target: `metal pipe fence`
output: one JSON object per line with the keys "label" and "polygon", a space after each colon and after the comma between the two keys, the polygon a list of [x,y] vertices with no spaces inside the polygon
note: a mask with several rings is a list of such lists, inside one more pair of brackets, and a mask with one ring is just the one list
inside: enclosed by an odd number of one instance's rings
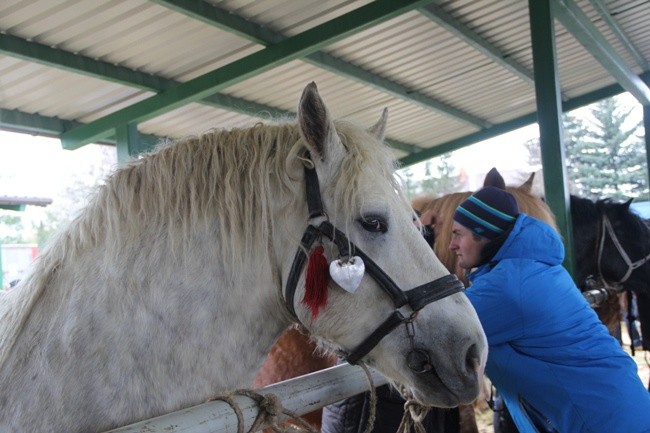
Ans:
{"label": "metal pipe fence", "polygon": [[[278,397],[284,408],[301,415],[305,414],[335,402],[369,390],[370,386],[367,375],[361,367],[350,365],[346,363],[313,373],[267,386],[255,391],[262,395],[273,394]],[[238,420],[234,410],[226,401],[216,400],[115,429],[106,433],[238,433]],[[244,423],[243,431],[248,432],[259,412],[256,402],[248,396],[234,395],[233,399],[242,411]],[[386,379],[373,369],[370,370],[374,385],[379,386],[387,383]]]}

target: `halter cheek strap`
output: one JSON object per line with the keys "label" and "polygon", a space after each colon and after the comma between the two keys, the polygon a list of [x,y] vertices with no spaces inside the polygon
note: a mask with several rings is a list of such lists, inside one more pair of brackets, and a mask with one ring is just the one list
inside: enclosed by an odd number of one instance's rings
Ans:
{"label": "halter cheek strap", "polygon": [[605,240],[607,233],[615,246],[620,256],[625,262],[628,268],[625,274],[617,281],[612,284],[621,284],[627,281],[631,275],[633,271],[643,265],[650,260],[650,254],[634,262],[631,261],[631,260],[619,241],[607,215],[603,214],[602,218],[601,237],[598,252],[597,264],[599,273],[602,279],[605,281],[602,271],[601,263],[603,256]]}
{"label": "halter cheek strap", "polygon": [[[314,168],[305,167],[305,173],[307,200],[310,221],[301,239],[301,244],[294,257],[285,289],[285,304],[295,318],[294,299],[297,285],[307,261],[307,254],[317,239],[325,236],[336,245],[341,256],[349,257],[353,255],[359,256],[364,262],[366,271],[393,302],[395,309],[391,315],[355,349],[343,355],[350,364],[354,364],[373,349],[385,336],[402,323],[406,324],[413,347],[407,358],[413,353],[424,354],[427,358],[421,363],[430,367],[410,366],[415,372],[424,373],[432,368],[425,350],[416,348],[414,343],[412,322],[420,309],[433,302],[464,290],[464,286],[455,275],[450,274],[407,291],[401,290],[387,274],[368,256],[327,220],[315,226],[313,221],[327,217],[322,205],[317,174]],[[405,305],[409,306],[414,313],[406,317],[398,310]]]}

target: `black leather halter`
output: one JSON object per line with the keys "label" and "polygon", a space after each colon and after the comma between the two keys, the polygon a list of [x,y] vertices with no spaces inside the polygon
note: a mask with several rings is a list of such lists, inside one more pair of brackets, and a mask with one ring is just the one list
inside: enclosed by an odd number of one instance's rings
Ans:
{"label": "black leather halter", "polygon": [[[412,343],[412,349],[407,356],[410,368],[417,372],[426,372],[432,368],[427,352],[423,349],[414,348],[413,339],[413,321],[418,311],[428,304],[464,290],[464,286],[455,275],[450,274],[407,291],[401,290],[385,272],[360,249],[347,238],[345,234],[337,229],[328,221],[322,205],[318,177],[315,168],[305,167],[306,190],[310,221],[302,237],[301,244],[295,255],[285,289],[285,302],[290,312],[295,316],[294,299],[298,281],[307,261],[307,255],[316,240],[324,236],[336,245],[342,257],[358,256],[364,261],[366,271],[392,300],[395,308],[392,314],[353,351],[342,355],[351,364],[355,364],[375,347],[385,336],[402,323],[406,324],[409,337]],[[406,304],[414,312],[406,318],[398,309]],[[318,225],[314,225],[314,221],[321,221]],[[410,365],[416,363],[422,365]]]}

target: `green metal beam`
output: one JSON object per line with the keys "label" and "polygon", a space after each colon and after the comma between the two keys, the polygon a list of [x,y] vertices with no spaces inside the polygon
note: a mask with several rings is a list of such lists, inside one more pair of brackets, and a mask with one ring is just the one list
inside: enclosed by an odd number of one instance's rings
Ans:
{"label": "green metal beam", "polygon": [[[160,92],[181,84],[173,80],[129,69],[68,52],[25,40],[12,36],[0,34],[0,52],[29,61],[117,83],[150,91]],[[262,114],[274,117],[291,117],[296,116],[294,112],[270,106],[223,94],[215,94],[201,100],[203,104],[259,118]],[[18,116],[24,116],[24,113],[12,113],[8,112],[5,119],[0,119],[0,126],[5,122],[5,128],[11,128],[11,124],[42,123],[55,124],[50,126],[44,126],[44,135],[52,135],[51,131],[56,130],[62,132],[70,130],[83,124],[77,122],[59,121],[53,118],[45,118],[39,122],[38,117],[29,116],[29,120],[21,121],[8,121]],[[418,151],[423,149],[415,145],[394,140],[387,140],[388,144],[397,149],[409,153]],[[148,150],[152,140],[144,140],[145,146],[142,150]],[[37,125],[30,133],[41,133]]]}
{"label": "green metal beam", "polygon": [[[518,128],[532,124],[536,122],[536,113],[530,113],[523,116],[441,144],[431,148],[423,150],[419,147],[395,140],[386,139],[386,143],[396,149],[409,153],[410,154],[398,160],[402,166],[409,166],[479,142],[511,131]],[[16,110],[0,109],[0,129],[21,133],[48,136],[57,138],[64,132],[83,125],[79,122],[63,120],[58,118],[26,113]],[[624,92],[625,91],[619,84],[614,84],[572,99],[563,103],[563,111],[567,112]],[[146,143],[147,149],[153,147],[162,137],[140,134],[139,144]],[[115,138],[111,138],[101,142],[108,144],[116,144]],[[641,77],[650,81],[650,73],[645,73]]]}
{"label": "green metal beam", "polygon": [[[422,151],[405,156],[399,160],[400,165],[405,166],[409,166],[480,142],[537,122],[537,113],[533,112],[519,117],[509,121],[501,123],[474,133],[443,143]],[[567,112],[619,94],[626,91],[618,84],[613,84],[573,99],[563,102],[562,106],[563,112]],[[644,74],[646,76],[650,79],[650,74]]]}
{"label": "green metal beam", "polygon": [[532,113],[512,120],[507,122],[501,123],[474,133],[443,143],[416,153],[413,153],[404,157],[399,160],[400,165],[404,167],[412,165],[465,147],[497,136],[536,122],[536,113]]}
{"label": "green metal beam", "polygon": [[442,9],[442,7],[435,4],[430,4],[420,9],[420,12],[432,21],[452,34],[456,37],[464,41],[494,62],[506,69],[529,85],[534,87],[534,78],[532,72],[514,60],[503,55],[501,51],[451,15]]}
{"label": "green metal beam", "polygon": [[149,0],[150,2],[155,3],[200,21],[211,26],[215,26],[227,32],[235,34],[240,37],[255,43],[265,46],[278,43],[285,39],[284,36],[271,30],[214,5],[202,0]]}
{"label": "green metal beam", "polygon": [[[57,138],[63,133],[84,125],[82,123],[74,121],[65,120],[55,117],[49,117],[36,114],[27,113],[17,110],[0,109],[0,129],[26,134],[31,134]],[[145,134],[139,134],[138,139],[140,145],[150,148],[160,141],[163,137]],[[115,137],[109,137],[97,143],[116,145]]]}
{"label": "green metal beam", "polygon": [[187,104],[211,95],[227,87],[301,57],[344,38],[423,5],[426,0],[378,0],[283,41],[184,83],[71,131],[62,134],[61,139],[64,148],[73,149],[106,137],[111,134],[115,127],[129,123],[140,123]]}
{"label": "green metal beam", "polygon": [[647,62],[632,43],[627,37],[601,0],[589,0],[592,5],[598,12],[603,20],[610,28],[626,49],[634,58],[643,71],[648,71],[650,67]]}
{"label": "green metal beam", "polygon": [[540,144],[542,164],[544,172],[544,197],[554,215],[565,246],[564,265],[571,275],[575,275],[576,264],[573,243],[573,233],[570,209],[570,198],[562,122],[562,105],[557,60],[554,24],[551,2],[555,0],[529,0],[529,15],[535,82],[537,113],[540,135]]}
{"label": "green metal beam", "polygon": [[[26,206],[27,205],[21,204],[19,205],[0,205],[0,209],[6,210],[17,211],[21,212],[25,210]],[[1,279],[1,275],[0,277]]]}
{"label": "green metal beam", "polygon": [[650,105],[650,89],[633,71],[615,51],[577,5],[571,0],[552,0],[551,5],[553,15],[588,51],[617,81],[643,105]]}
{"label": "green metal beam", "polygon": [[[646,155],[646,176],[648,176],[648,185],[650,185],[650,105],[643,105],[643,114],[644,136]],[[650,72],[644,76],[642,78],[646,84],[650,84]]]}
{"label": "green metal beam", "polygon": [[0,109],[0,129],[29,134],[41,135],[53,137],[58,137],[61,133],[75,128],[82,125],[78,122],[65,120],[55,117],[48,117],[36,114],[27,113],[17,110]]}
{"label": "green metal beam", "polygon": [[[115,83],[158,93],[179,86],[179,82],[159,76],[145,73],[65,51],[5,34],[0,34],[0,53],[49,66]],[[268,113],[276,117],[290,114],[288,111],[223,94],[215,94],[201,100],[203,104],[252,116],[258,116],[262,113]]]}
{"label": "green metal beam", "polygon": [[386,138],[384,141],[385,144],[395,149],[409,154],[415,152],[420,152],[423,148],[404,142],[397,140]]}
{"label": "green metal beam", "polygon": [[390,94],[396,97],[418,105],[426,109],[435,111],[478,128],[483,128],[492,126],[487,120],[477,117],[440,101],[427,96],[419,92],[414,91],[410,88],[367,71],[362,68],[323,52],[319,52],[306,56],[303,60],[316,66],[334,73],[348,78]]}
{"label": "green metal beam", "polygon": [[135,72],[129,69],[93,59],[38,43],[29,41],[7,34],[0,34],[0,53],[32,62],[39,63],[46,66],[54,67],[68,71],[121,84],[127,83],[131,86],[146,90],[161,89],[171,87],[165,80],[153,75]]}
{"label": "green metal beam", "polygon": [[145,149],[140,149],[139,146],[137,134],[137,125],[131,124],[123,125],[116,128],[116,139],[117,161],[121,165],[130,160],[131,157],[140,153]]}
{"label": "green metal beam", "polygon": [[[427,109],[436,111],[463,122],[479,128],[491,127],[490,122],[470,114],[443,102],[370,72],[362,68],[321,51],[319,51],[305,56],[302,60],[315,66],[332,72],[336,74],[391,94],[396,97],[419,105]],[[267,46],[277,43],[286,39],[284,35],[270,30],[257,24],[252,23],[204,1],[174,0],[151,0],[158,4],[163,5],[175,11],[241,36],[251,41]]]}

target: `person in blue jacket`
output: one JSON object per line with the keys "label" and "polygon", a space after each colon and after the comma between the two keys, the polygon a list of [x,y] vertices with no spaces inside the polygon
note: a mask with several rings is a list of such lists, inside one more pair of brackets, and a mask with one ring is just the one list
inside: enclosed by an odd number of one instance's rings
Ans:
{"label": "person in blue jacket", "polygon": [[584,432],[629,433],[650,432],[650,394],[644,387],[638,375],[636,364],[609,333],[582,295],[563,266],[564,248],[559,236],[552,226],[519,212],[515,197],[499,187],[487,186],[479,190],[458,206],[455,212],[450,249],[457,254],[460,266],[467,270],[474,269],[468,276],[470,284],[466,292],[476,311],[486,334],[489,346],[486,374],[501,394],[520,432],[549,432],[572,433]]}

